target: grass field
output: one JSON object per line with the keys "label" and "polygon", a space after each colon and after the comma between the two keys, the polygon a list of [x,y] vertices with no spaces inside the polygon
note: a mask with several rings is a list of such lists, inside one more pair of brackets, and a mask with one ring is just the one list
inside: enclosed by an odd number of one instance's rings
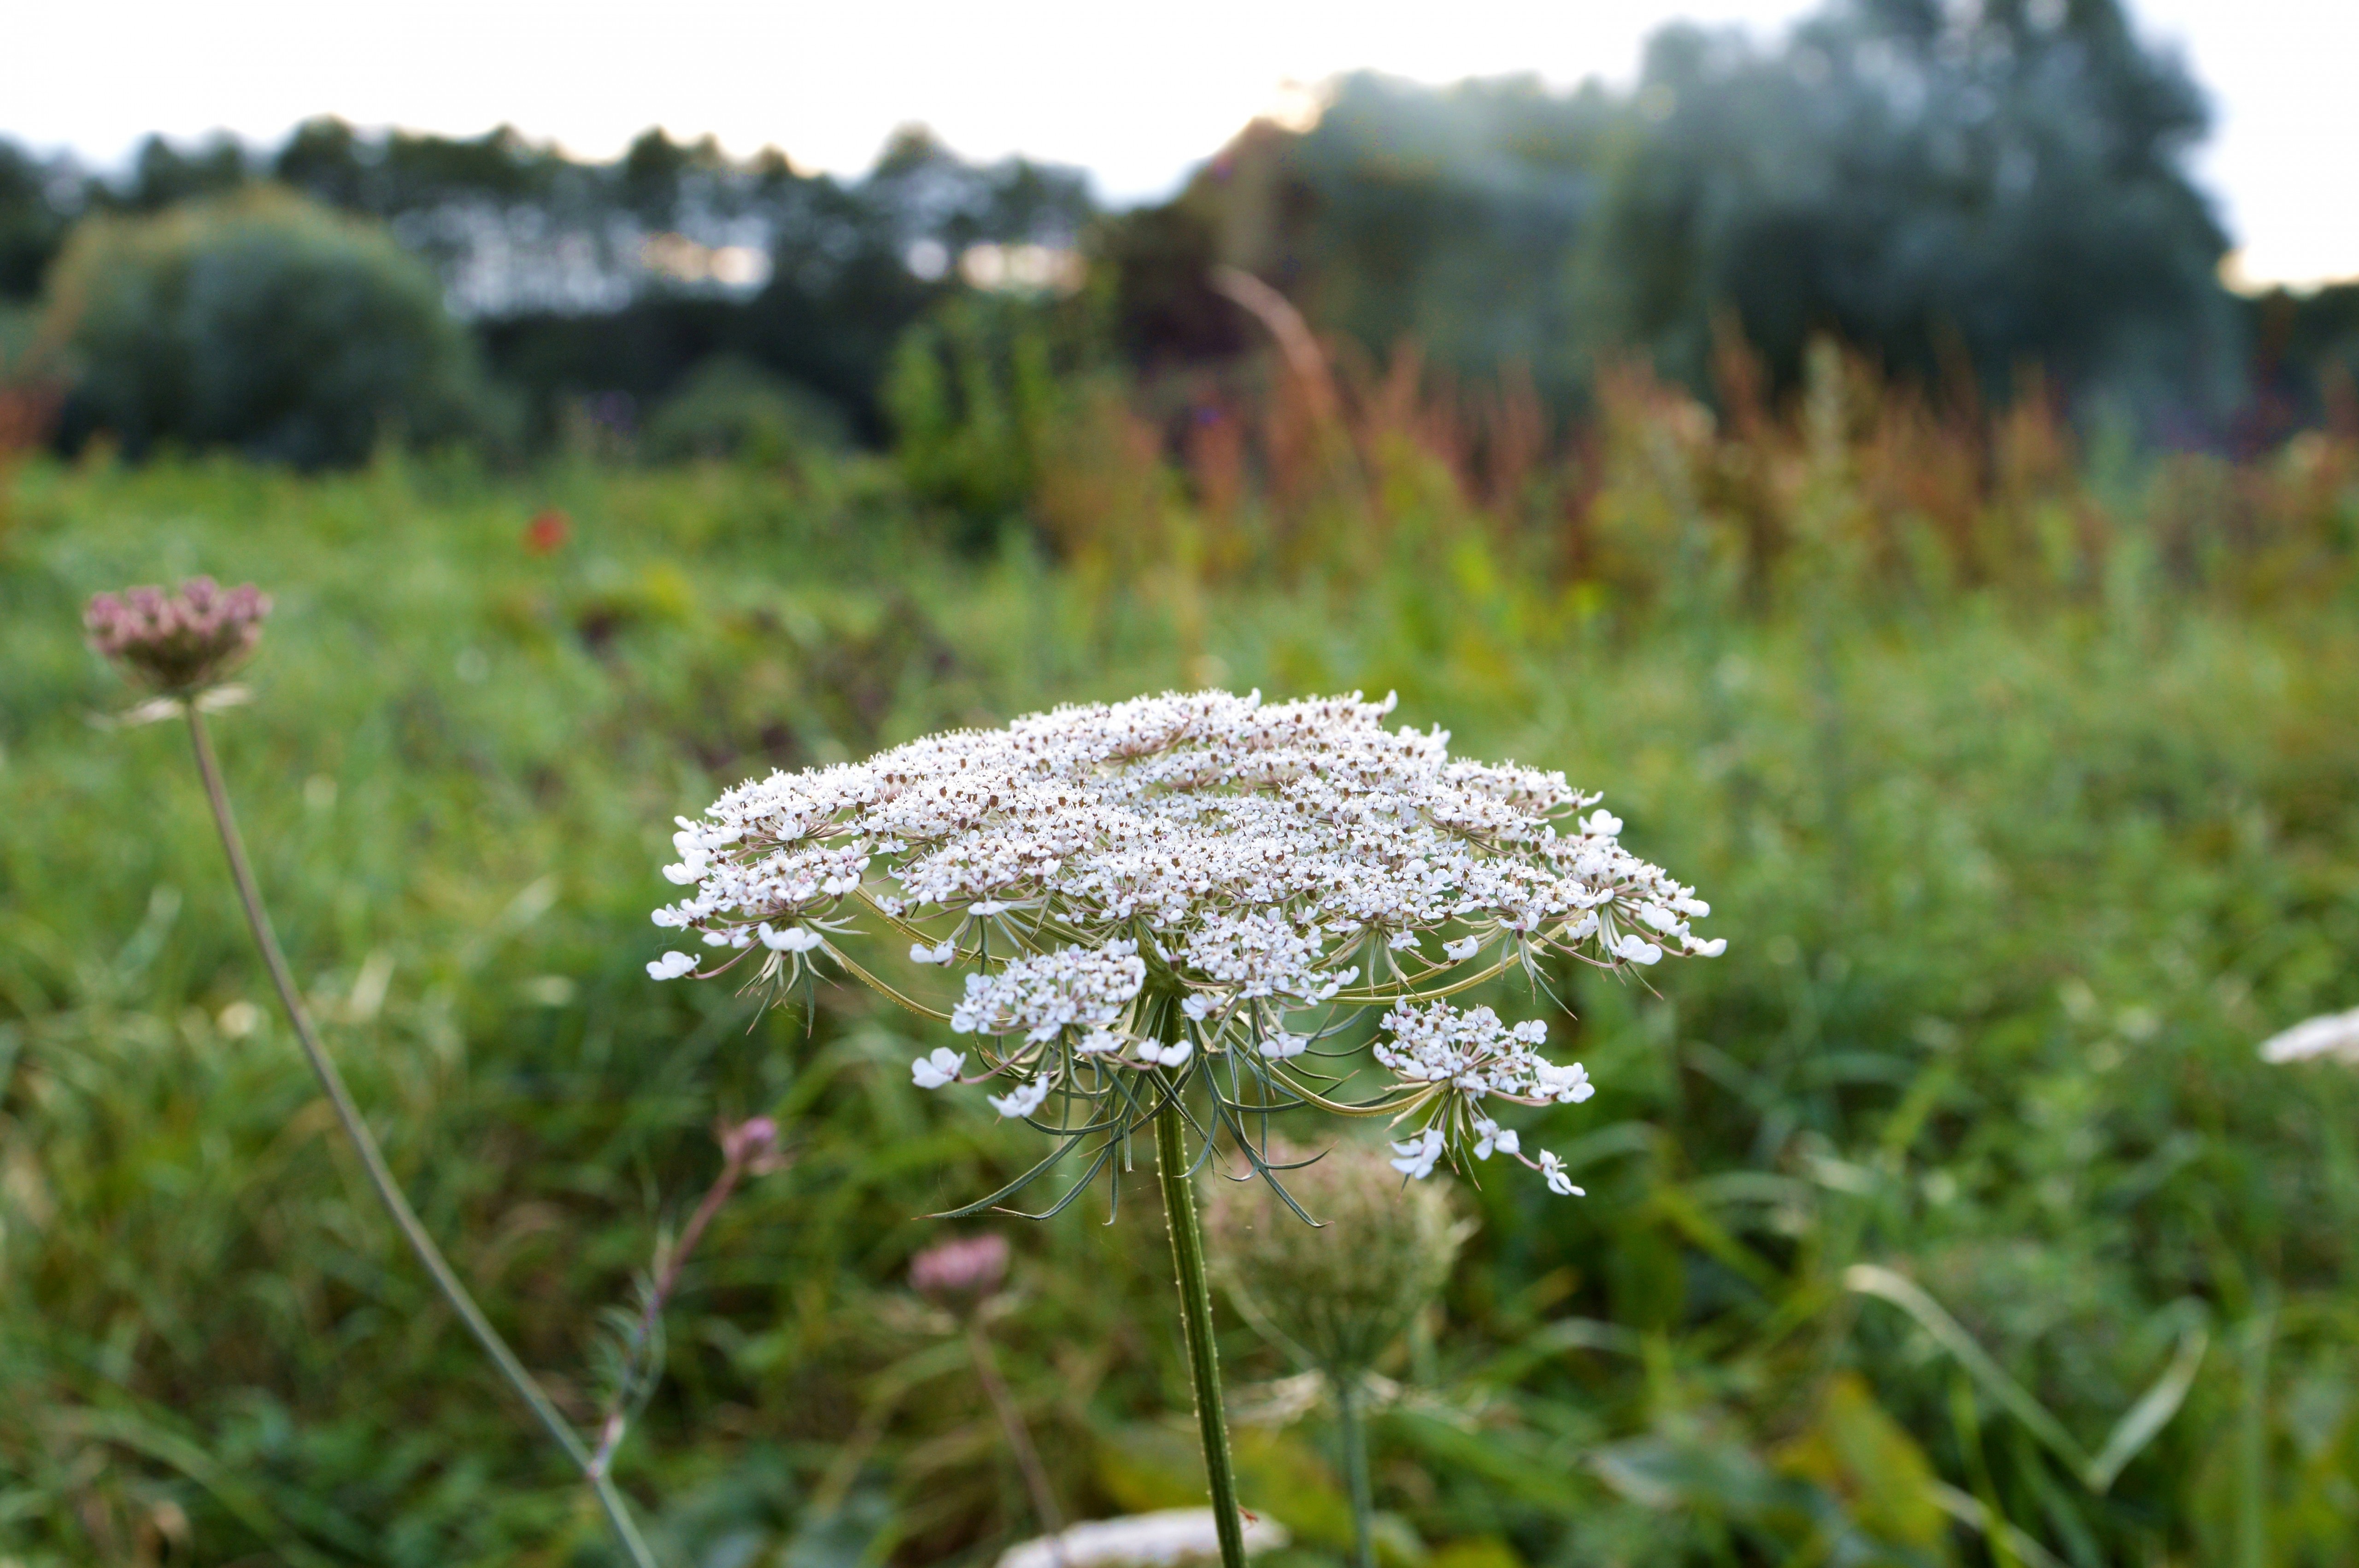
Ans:
{"label": "grass field", "polygon": [[[671,1313],[669,1375],[619,1468],[667,1562],[709,1568],[981,1563],[1032,1530],[1021,1486],[962,1357],[900,1283],[909,1254],[945,1231],[915,1217],[988,1192],[1026,1151],[982,1110],[910,1090],[907,1061],[933,1041],[860,992],[757,1021],[723,989],[650,985],[670,820],[749,773],[839,759],[940,726],[1175,687],[1399,692],[1402,719],[1605,791],[1634,849],[1698,883],[1731,950],[1644,989],[1567,976],[1579,1017],[1551,1024],[1600,1085],[1593,1102],[1533,1115],[1591,1194],[1572,1204],[1506,1179],[1457,1195],[1478,1222],[1441,1311],[1408,1340],[1374,1442],[1389,1568],[1699,1563],[2359,1564],[2359,1074],[2259,1064],[2260,1037],[2359,997],[2359,626],[2348,551],[2293,572],[2176,576],[2169,492],[2115,511],[2108,567],[2073,591],[1885,596],[1803,562],[1766,601],[1668,552],[1645,593],[1563,580],[1480,530],[1405,526],[1352,572],[1202,573],[1180,557],[1066,568],[1024,536],[960,554],[879,462],[653,471],[561,463],[527,479],[390,458],[354,476],[305,479],[224,461],[17,471],[0,571],[0,1563],[592,1563],[609,1560],[596,1516],[401,1251],[320,1104],[242,932],[178,724],[104,729],[125,694],[80,641],[87,593],[201,570],[278,597],[246,706],[215,726],[281,936],[417,1207],[561,1405],[593,1411],[601,1320],[713,1173],[716,1116],[778,1115],[796,1155],[725,1209]],[[1020,1292],[999,1351],[1069,1510],[1082,1517],[1200,1500],[1159,1220],[1129,1201],[1111,1227],[1093,1200],[1043,1227],[1007,1221]],[[1319,1411],[1239,1427],[1247,1501],[1292,1529],[1291,1564],[1339,1562],[1347,1530],[1328,1422]],[[1223,1360],[1238,1404],[1290,1370],[1233,1318]],[[535,554],[527,521],[556,507],[571,538]],[[1553,1008],[1502,985],[1502,1011]]]}

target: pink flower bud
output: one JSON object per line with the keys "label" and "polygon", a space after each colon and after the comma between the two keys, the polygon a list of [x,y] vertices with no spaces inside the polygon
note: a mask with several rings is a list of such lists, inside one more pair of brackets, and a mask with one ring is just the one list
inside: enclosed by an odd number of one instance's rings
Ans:
{"label": "pink flower bud", "polygon": [[208,576],[184,581],[178,592],[168,595],[156,587],[134,587],[122,595],[100,592],[88,602],[83,622],[92,647],[116,665],[133,681],[164,695],[185,695],[216,683],[248,655],[258,640],[261,622],[271,611],[271,600],[250,583],[224,590]]}
{"label": "pink flower bud", "polygon": [[724,1156],[734,1162],[746,1162],[775,1147],[778,1134],[777,1123],[769,1117],[756,1117],[723,1130],[721,1138]]}
{"label": "pink flower bud", "polygon": [[780,1130],[773,1118],[758,1116],[735,1124],[722,1122],[715,1127],[715,1135],[726,1161],[758,1174],[779,1169],[785,1159],[778,1150]]}

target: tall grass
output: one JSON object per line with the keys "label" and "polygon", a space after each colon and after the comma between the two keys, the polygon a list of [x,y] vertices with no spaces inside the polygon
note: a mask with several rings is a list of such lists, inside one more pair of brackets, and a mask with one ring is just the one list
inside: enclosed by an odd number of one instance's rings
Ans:
{"label": "tall grass", "polygon": [[[395,460],[310,481],[223,461],[17,470],[0,580],[0,1557],[21,1563],[600,1562],[600,1522],[541,1454],[371,1205],[266,997],[169,729],[97,730],[112,692],[76,632],[86,591],[193,570],[263,580],[280,602],[246,708],[217,732],[294,968],[425,1223],[562,1406],[594,1411],[595,1320],[712,1174],[714,1116],[778,1115],[797,1156],[723,1210],[676,1297],[669,1379],[616,1469],[669,1563],[979,1563],[1027,1526],[1027,1503],[992,1411],[897,1283],[934,1211],[989,1190],[1024,1152],[995,1128],[907,1089],[908,1024],[854,992],[758,1022],[723,991],[646,983],[669,818],[750,771],[830,760],[946,723],[1183,684],[1400,690],[1406,718],[1608,791],[1636,848],[1710,888],[1731,952],[1664,998],[1566,975],[1596,1099],[1540,1120],[1592,1195],[1571,1205],[1505,1182],[1462,1195],[1479,1226],[1445,1301],[1387,1370],[1408,1391],[1370,1421],[1379,1553],[1392,1563],[2359,1563],[2359,1081],[2259,1065],[2251,1044],[2283,1022],[2359,1000],[2359,657],[2352,447],[2323,437],[2253,464],[2133,463],[2027,405],[1995,416],[1909,402],[1832,358],[1795,407],[1713,415],[1633,373],[1608,382],[1594,434],[1568,442],[1514,401],[1341,373],[1330,416],[1279,383],[1170,438],[1157,407],[1102,385],[1051,430],[1023,529],[959,554],[883,463],[650,472],[561,465],[527,479]],[[1011,1233],[1023,1305],[994,1330],[1014,1399],[1078,1516],[1191,1500],[1180,1357],[1154,1254],[1073,1214]],[[1351,1533],[1332,1431],[1276,1417],[1237,1434],[1246,1503],[1292,1529],[1296,1563],[1340,1561]],[[2183,1373],[2184,1397],[2110,1477],[2094,1462],[2125,1416]],[[1230,1323],[1238,1400],[1287,1368]],[[547,506],[571,515],[572,544],[536,556],[522,531]]]}

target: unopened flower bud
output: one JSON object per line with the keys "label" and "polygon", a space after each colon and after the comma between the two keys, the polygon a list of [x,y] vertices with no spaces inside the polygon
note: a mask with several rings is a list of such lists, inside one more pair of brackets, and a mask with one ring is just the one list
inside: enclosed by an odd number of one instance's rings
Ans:
{"label": "unopened flower bud", "polygon": [[745,1166],[759,1172],[776,1167],[779,1129],[774,1119],[765,1116],[758,1116],[733,1125],[723,1123],[715,1133],[725,1158],[730,1163]]}
{"label": "unopened flower bud", "polygon": [[724,1152],[732,1160],[744,1160],[766,1148],[775,1141],[777,1131],[775,1123],[771,1119],[756,1117],[726,1130],[723,1139]]}
{"label": "unopened flower bud", "polygon": [[197,577],[169,595],[156,587],[135,587],[122,594],[100,593],[88,601],[83,621],[92,645],[136,683],[165,696],[183,696],[214,684],[245,660],[258,640],[261,621],[270,612],[271,600],[250,583],[223,590],[210,577]]}

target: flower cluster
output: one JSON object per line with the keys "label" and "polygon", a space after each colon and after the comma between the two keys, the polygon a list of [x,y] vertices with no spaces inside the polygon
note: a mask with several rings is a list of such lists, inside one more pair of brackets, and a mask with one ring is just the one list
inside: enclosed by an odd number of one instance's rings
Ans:
{"label": "flower cluster", "polygon": [[951,1023],[955,1033],[1005,1035],[1020,1032],[1030,1044],[1051,1041],[1068,1029],[1081,1029],[1090,1037],[1105,1034],[1121,1018],[1143,985],[1147,970],[1135,942],[1114,941],[1094,951],[1071,945],[1054,952],[1011,959],[995,974],[972,973],[965,979],[965,996],[952,1011]]}
{"label": "flower cluster", "polygon": [[[1544,1025],[1506,1025],[1485,1007],[1462,1011],[1449,999],[1503,973],[1563,956],[1618,971],[1723,949],[1690,928],[1710,908],[1670,875],[1620,846],[1621,822],[1555,772],[1451,758],[1446,732],[1386,727],[1392,705],[1349,697],[1283,704],[1207,691],[1036,713],[999,730],[938,733],[856,762],[751,781],[726,791],[697,821],[680,817],[669,879],[690,892],[653,918],[720,951],[712,969],[784,987],[822,957],[883,987],[835,944],[863,920],[897,933],[916,965],[967,969],[964,996],[945,1011],[900,996],[973,1038],[982,1076],[1012,1081],[993,1105],[1050,1130],[1125,1128],[1195,1082],[1212,1085],[1214,1124],[1240,1127],[1246,1112],[1299,1105],[1419,1119],[1401,1168],[1422,1176],[1444,1155],[1523,1154],[1483,1104],[1576,1103],[1590,1094],[1585,1073],[1543,1057]],[[1388,1008],[1375,1057],[1392,1079],[1373,1099],[1337,1100],[1304,1060],[1342,1029],[1340,1009]],[[912,1065],[919,1084],[964,1081],[966,1053],[939,1050]],[[697,971],[697,960],[676,951],[648,966],[658,979]],[[1570,1191],[1549,1155],[1533,1166]]]}
{"label": "flower cluster", "polygon": [[122,594],[102,593],[92,596],[84,611],[84,626],[93,648],[121,668],[134,682],[167,697],[183,696],[215,683],[242,663],[260,638],[260,624],[271,610],[271,600],[250,583],[223,590],[210,577],[198,576],[169,595],[157,587],[135,587]]}

